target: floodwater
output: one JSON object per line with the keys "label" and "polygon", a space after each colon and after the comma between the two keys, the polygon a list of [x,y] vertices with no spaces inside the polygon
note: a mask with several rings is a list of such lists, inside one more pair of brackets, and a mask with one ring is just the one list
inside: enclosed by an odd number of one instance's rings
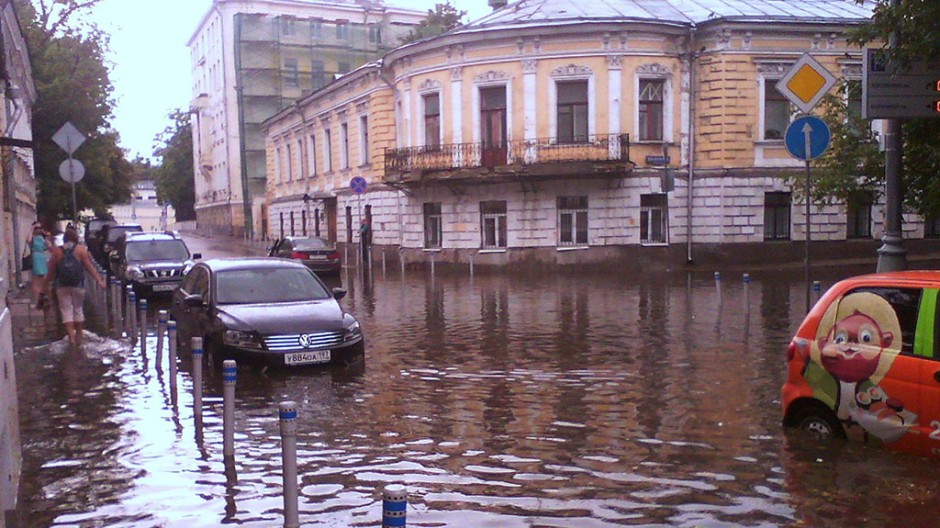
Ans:
{"label": "floodwater", "polygon": [[802,274],[754,273],[746,284],[741,274],[726,274],[717,282],[711,273],[634,276],[629,273],[519,276],[383,272],[379,267],[367,281],[353,270],[334,281],[351,290],[343,304],[361,319],[368,341],[364,367],[285,372],[238,369],[234,458],[223,458],[221,380],[217,374],[206,380],[203,423],[194,420],[191,372],[181,368],[175,391],[170,383],[166,355],[158,359],[154,331],[148,336],[146,353],[126,339],[94,338],[86,345],[86,359],[70,358],[61,343],[20,351],[17,360],[25,469],[18,517],[26,527],[212,527],[224,524],[264,527],[284,525],[278,403],[294,400],[299,408],[297,444],[300,522],[305,527],[372,527],[382,525],[382,488],[403,483],[408,490],[408,526],[479,528],[653,526],[700,527],[747,526],[935,526],[939,482],[935,462],[844,443],[819,445],[801,435],[782,431],[779,397],[786,347],[806,308]]}

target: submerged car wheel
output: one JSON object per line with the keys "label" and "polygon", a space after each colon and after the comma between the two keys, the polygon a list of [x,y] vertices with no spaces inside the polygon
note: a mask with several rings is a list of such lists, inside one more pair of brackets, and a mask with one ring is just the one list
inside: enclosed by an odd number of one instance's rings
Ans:
{"label": "submerged car wheel", "polygon": [[793,421],[796,427],[801,430],[806,431],[818,439],[823,440],[830,440],[836,438],[845,438],[845,432],[840,422],[833,412],[827,408],[819,406],[815,406],[806,408],[800,411]]}

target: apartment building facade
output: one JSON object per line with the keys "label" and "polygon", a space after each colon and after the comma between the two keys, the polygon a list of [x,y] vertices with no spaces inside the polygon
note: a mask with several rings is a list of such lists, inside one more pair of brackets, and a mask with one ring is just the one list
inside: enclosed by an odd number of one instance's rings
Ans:
{"label": "apartment building facade", "polygon": [[365,0],[214,0],[188,42],[192,60],[193,96],[190,110],[193,116],[194,165],[197,221],[200,229],[257,238],[264,232],[263,219],[266,170],[262,122],[297,99],[391,49],[426,13],[417,10],[401,9]]}
{"label": "apartment building facade", "polygon": [[[313,233],[344,243],[358,243],[357,225],[364,220],[372,226],[373,243],[411,262],[452,262],[503,265],[525,262],[561,265],[624,261],[686,261],[733,256],[738,262],[802,258],[807,224],[803,199],[786,177],[802,174],[804,164],[785,149],[783,133],[798,113],[774,86],[804,53],[809,53],[839,79],[861,81],[861,50],[846,41],[846,31],[869,19],[872,7],[849,0],[752,1],[747,6],[724,0],[691,3],[666,0],[639,5],[627,0],[588,5],[570,0],[521,1],[446,34],[395,49],[379,60],[301,99],[267,121],[269,235]],[[880,237],[883,208],[877,195],[853,204],[811,205],[810,236],[842,253],[870,254]],[[930,235],[930,226],[911,216],[905,224],[907,239]],[[369,182],[364,192],[354,192],[349,183],[357,176]]]}

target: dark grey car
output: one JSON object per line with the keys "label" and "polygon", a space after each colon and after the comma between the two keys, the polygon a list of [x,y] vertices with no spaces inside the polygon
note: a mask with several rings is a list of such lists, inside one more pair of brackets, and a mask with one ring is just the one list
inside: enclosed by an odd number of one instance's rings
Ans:
{"label": "dark grey car", "polygon": [[169,234],[159,233],[130,233],[125,235],[116,242],[116,249],[112,252],[110,261],[112,273],[122,281],[122,285],[131,284],[138,295],[147,296],[152,294],[169,293],[178,287],[184,276],[202,255],[198,253],[192,255],[182,239]]}

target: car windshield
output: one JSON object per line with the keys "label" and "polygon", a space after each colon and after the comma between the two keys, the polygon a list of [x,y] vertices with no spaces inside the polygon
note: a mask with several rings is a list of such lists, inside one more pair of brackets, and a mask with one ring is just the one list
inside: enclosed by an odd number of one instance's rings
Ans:
{"label": "car windshield", "polygon": [[190,257],[189,252],[183,241],[179,240],[148,240],[144,241],[128,242],[126,246],[126,257],[128,261],[167,260],[172,260],[176,261],[185,260]]}
{"label": "car windshield", "polygon": [[310,238],[306,239],[295,239],[293,242],[294,250],[303,251],[326,249],[330,247],[330,246],[325,240],[317,238]]}
{"label": "car windshield", "polygon": [[300,268],[264,268],[221,271],[216,274],[216,303],[223,304],[277,303],[330,299],[331,295],[309,270]]}

